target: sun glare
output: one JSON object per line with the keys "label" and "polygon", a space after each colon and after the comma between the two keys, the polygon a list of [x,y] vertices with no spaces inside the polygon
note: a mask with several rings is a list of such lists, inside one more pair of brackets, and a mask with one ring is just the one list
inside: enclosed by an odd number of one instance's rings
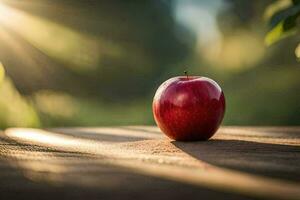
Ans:
{"label": "sun glare", "polygon": [[4,3],[0,1],[0,26],[2,25],[2,22],[6,21],[10,21],[8,20],[12,19],[13,15],[13,12],[11,12],[10,8],[4,4]]}
{"label": "sun glare", "polygon": [[[88,35],[81,33],[61,24],[37,15],[34,15],[21,9],[7,5],[0,0],[0,27],[11,31],[22,38],[36,48],[43,52],[48,56],[68,64],[72,69],[81,71],[82,70],[88,70],[96,67],[101,55],[101,51],[107,52],[111,52],[111,54],[119,56],[119,47],[109,43],[107,41],[94,38]],[[100,49],[99,42],[102,44]]]}

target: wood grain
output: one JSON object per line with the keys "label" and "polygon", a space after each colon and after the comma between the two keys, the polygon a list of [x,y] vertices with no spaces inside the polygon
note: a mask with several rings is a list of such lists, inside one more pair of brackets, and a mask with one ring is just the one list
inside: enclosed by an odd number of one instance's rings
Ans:
{"label": "wood grain", "polygon": [[300,199],[300,127],[222,127],[211,140],[204,142],[179,142],[168,139],[155,127],[143,126],[128,126],[126,127],[75,128],[58,128],[45,130],[37,129],[8,129],[1,134],[0,145],[1,164],[0,181],[0,198],[13,198],[32,197],[44,193],[49,194],[42,197],[44,199],[51,199],[64,196],[76,199],[84,198],[97,199],[101,198],[114,199],[130,199],[135,198],[152,199],[162,197],[166,199],[198,198],[211,199]]}

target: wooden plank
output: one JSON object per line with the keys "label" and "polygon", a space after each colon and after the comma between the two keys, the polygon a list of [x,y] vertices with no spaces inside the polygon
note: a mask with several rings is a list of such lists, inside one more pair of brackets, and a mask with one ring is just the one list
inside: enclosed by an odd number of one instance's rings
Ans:
{"label": "wooden plank", "polygon": [[[243,199],[252,198],[289,199],[300,199],[300,127],[222,127],[210,141],[202,142],[190,142],[186,143],[173,141],[165,137],[156,127],[138,126],[125,127],[75,128],[59,128],[46,130],[34,129],[9,129],[4,132],[1,138],[6,144],[0,148],[1,157],[5,160],[1,163],[9,163],[10,171],[22,172],[24,178],[42,185],[59,185],[67,192],[69,187],[92,188],[98,188],[89,192],[103,191],[94,196],[98,197],[104,194],[103,188],[109,191],[116,190],[120,195],[125,191],[115,186],[121,181],[118,175],[122,174],[122,178],[135,177],[134,182],[129,180],[127,184],[140,185],[140,193],[149,191],[153,192],[153,187],[144,184],[149,179],[163,190],[159,195],[177,199],[186,193],[193,192],[195,196],[219,199]],[[137,194],[137,192],[125,190],[127,195]],[[28,190],[32,190],[37,186],[28,188]],[[155,197],[147,194],[149,199]],[[18,185],[18,180],[13,183]],[[106,177],[105,182],[102,177]],[[50,191],[49,187],[44,187]],[[0,173],[0,177],[4,175]],[[176,188],[175,192],[172,188]],[[112,198],[116,196],[108,196]]]}

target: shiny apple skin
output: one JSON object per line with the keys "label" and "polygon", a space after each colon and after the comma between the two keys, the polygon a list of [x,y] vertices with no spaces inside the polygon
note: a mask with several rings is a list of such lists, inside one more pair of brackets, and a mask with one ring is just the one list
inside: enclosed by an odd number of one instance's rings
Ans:
{"label": "shiny apple skin", "polygon": [[166,81],[158,88],[154,97],[152,108],[153,108],[153,114],[158,127],[169,137],[175,140],[182,141],[190,141],[207,140],[212,137],[219,127],[223,119],[225,111],[225,99],[223,91],[217,83],[211,79],[204,77],[193,76],[193,77],[182,76],[172,78]]}

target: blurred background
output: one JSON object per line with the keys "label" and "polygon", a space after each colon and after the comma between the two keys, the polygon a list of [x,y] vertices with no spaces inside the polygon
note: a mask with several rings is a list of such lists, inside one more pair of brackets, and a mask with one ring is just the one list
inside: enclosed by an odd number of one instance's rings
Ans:
{"label": "blurred background", "polygon": [[[15,126],[31,127],[124,125],[142,124],[147,125],[154,124],[151,108],[152,99],[157,88],[162,82],[171,77],[181,75],[185,69],[192,75],[207,76],[217,81],[224,90],[227,102],[227,108],[223,125],[300,125],[300,64],[294,52],[300,37],[289,37],[266,48],[264,39],[268,30],[266,16],[273,10],[269,7],[275,2],[270,0],[261,1],[233,0],[184,0],[130,1],[116,0],[110,1],[88,0],[83,1],[75,0],[0,0],[0,76],[1,80],[0,93],[0,128]],[[286,3],[290,1],[281,0]]]}

